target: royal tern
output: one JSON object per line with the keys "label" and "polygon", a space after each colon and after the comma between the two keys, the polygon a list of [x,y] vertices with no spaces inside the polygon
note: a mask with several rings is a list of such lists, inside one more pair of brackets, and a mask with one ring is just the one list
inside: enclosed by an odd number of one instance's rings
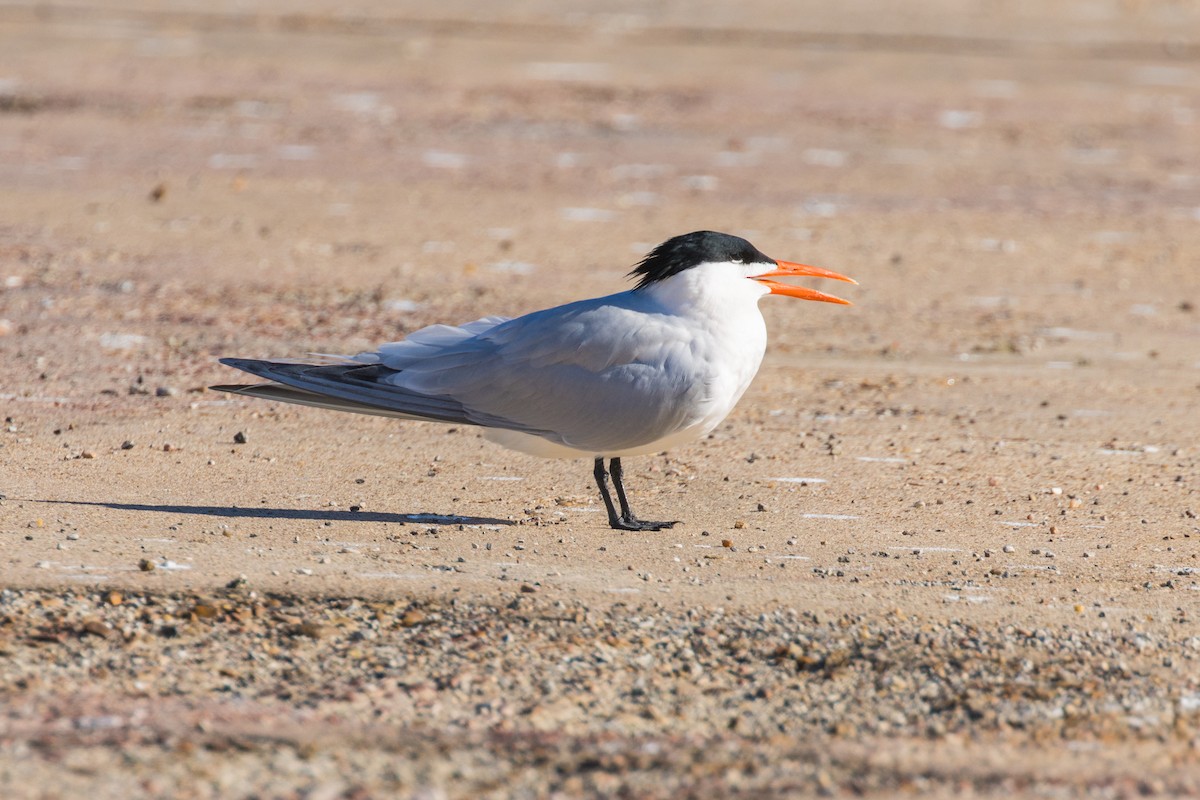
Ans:
{"label": "royal tern", "polygon": [[[717,232],[701,231],[674,237],[654,248],[629,274],[638,281],[632,290],[534,312],[514,319],[490,316],[460,326],[432,325],[371,352],[308,363],[224,358],[221,363],[272,381],[264,384],[214,386],[217,390],[328,409],[409,419],[481,426],[487,438],[512,449],[542,457],[594,459],[594,477],[613,529],[660,530],[676,523],[639,520],[631,511],[623,483],[621,458],[658,452],[708,434],[729,414],[756,374],[766,348],[766,327],[757,302],[769,294],[842,304],[848,302],[812,289],[776,282],[773,277],[814,276],[856,283],[852,279],[824,269],[769,258],[743,238]],[[610,476],[618,500],[615,506],[607,484]]]}

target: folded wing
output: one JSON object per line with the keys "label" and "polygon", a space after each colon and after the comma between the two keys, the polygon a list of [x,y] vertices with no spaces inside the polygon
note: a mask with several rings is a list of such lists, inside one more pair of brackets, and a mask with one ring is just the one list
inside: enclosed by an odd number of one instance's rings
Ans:
{"label": "folded wing", "polygon": [[435,325],[415,332],[404,340],[383,345],[376,351],[352,356],[344,364],[296,364],[225,358],[221,362],[274,382],[262,385],[214,387],[247,395],[359,413],[477,425],[529,433],[572,448],[600,453],[642,445],[695,422],[689,418],[706,389],[703,376],[696,373],[697,356],[690,332],[652,309],[631,308],[626,294],[619,303],[605,297],[550,309],[511,320],[491,316],[462,326]]}

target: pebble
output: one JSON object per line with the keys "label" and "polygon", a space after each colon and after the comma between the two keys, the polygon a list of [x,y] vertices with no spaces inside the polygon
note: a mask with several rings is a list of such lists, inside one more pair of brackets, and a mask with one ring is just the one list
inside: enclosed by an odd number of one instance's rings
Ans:
{"label": "pebble", "polygon": [[295,626],[295,635],[302,636],[313,639],[319,639],[326,635],[326,628],[318,623],[310,621],[304,621]]}
{"label": "pebble", "polygon": [[1014,553],[1016,549],[1014,545],[1010,544],[1005,544],[1002,549],[1004,553]]}
{"label": "pebble", "polygon": [[[420,738],[404,744],[407,758],[456,758],[455,786],[480,788],[491,778],[514,735],[545,770],[576,776],[580,744],[604,732],[604,745],[587,751],[614,792],[633,776],[680,787],[679,781],[725,775],[715,796],[782,796],[771,787],[849,787],[862,759],[821,758],[818,782],[790,754],[795,742],[821,742],[825,752],[862,747],[881,738],[1043,742],[1062,735],[1065,709],[1073,739],[1102,743],[1177,737],[1178,677],[1168,666],[1199,649],[1188,626],[1093,637],[1073,628],[1048,625],[1033,631],[1002,623],[920,619],[904,610],[859,614],[772,609],[748,614],[700,605],[671,609],[650,602],[591,608],[571,599],[545,600],[526,582],[519,599],[494,608],[481,600],[432,600],[422,609],[391,601],[278,595],[257,599],[241,585],[218,597],[173,593],[0,591],[5,623],[3,676],[38,714],[47,738],[56,736],[56,708],[70,709],[71,732],[113,713],[145,725],[140,698],[177,698],[185,716],[173,731],[199,730],[208,758],[218,758],[226,742],[190,715],[200,701],[233,691],[237,706],[298,708],[335,726],[362,723],[374,730],[403,729],[418,715],[438,756],[423,752]],[[300,758],[313,786],[329,768],[325,738],[246,739],[275,769]],[[409,770],[410,761],[364,742],[354,750],[356,776],[385,753],[391,770]],[[478,746],[445,748],[438,731],[479,731]],[[61,687],[94,686],[65,706],[38,700]],[[873,790],[893,795],[901,783],[872,784]],[[1124,702],[1144,711],[1134,715],[1113,714]],[[193,740],[178,732],[181,755]],[[1087,676],[1111,674],[1121,680],[1094,680]],[[48,653],[61,655],[47,672]],[[1086,613],[1082,602],[1066,609]]]}
{"label": "pebble", "polygon": [[89,619],[84,621],[81,627],[81,632],[102,638],[106,638],[112,633],[112,629],[102,621],[98,619]]}

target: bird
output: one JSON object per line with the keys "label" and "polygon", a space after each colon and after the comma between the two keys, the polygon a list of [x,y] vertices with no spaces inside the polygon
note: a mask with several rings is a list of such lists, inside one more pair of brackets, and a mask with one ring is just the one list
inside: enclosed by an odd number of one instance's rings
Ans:
{"label": "bird", "polygon": [[622,458],[657,453],[705,436],[727,417],[756,375],[767,347],[766,325],[757,302],[767,294],[846,305],[850,302],[813,289],[772,280],[778,277],[815,277],[858,283],[827,269],[770,258],[741,236],[705,230],[675,236],[654,247],[627,275],[636,282],[631,290],[577,301],[512,318],[489,316],[459,325],[433,324],[370,352],[287,361],[221,358],[220,363],[266,379],[266,383],[212,386],[214,390],[332,410],[481,427],[486,438],[513,450],[546,458],[593,458],[593,475],[612,530],[659,531],[680,521],[644,521],[633,514],[624,485]]}

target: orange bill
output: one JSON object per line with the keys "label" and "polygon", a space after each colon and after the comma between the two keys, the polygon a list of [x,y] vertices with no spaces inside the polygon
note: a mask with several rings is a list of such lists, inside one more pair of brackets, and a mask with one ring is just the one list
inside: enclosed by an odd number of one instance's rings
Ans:
{"label": "orange bill", "polygon": [[772,277],[822,277],[857,284],[855,280],[835,272],[818,267],[783,261],[776,261],[778,269],[753,277],[769,288],[770,293],[802,299],[850,305],[849,301],[815,290],[804,287],[781,283],[766,279]]}

